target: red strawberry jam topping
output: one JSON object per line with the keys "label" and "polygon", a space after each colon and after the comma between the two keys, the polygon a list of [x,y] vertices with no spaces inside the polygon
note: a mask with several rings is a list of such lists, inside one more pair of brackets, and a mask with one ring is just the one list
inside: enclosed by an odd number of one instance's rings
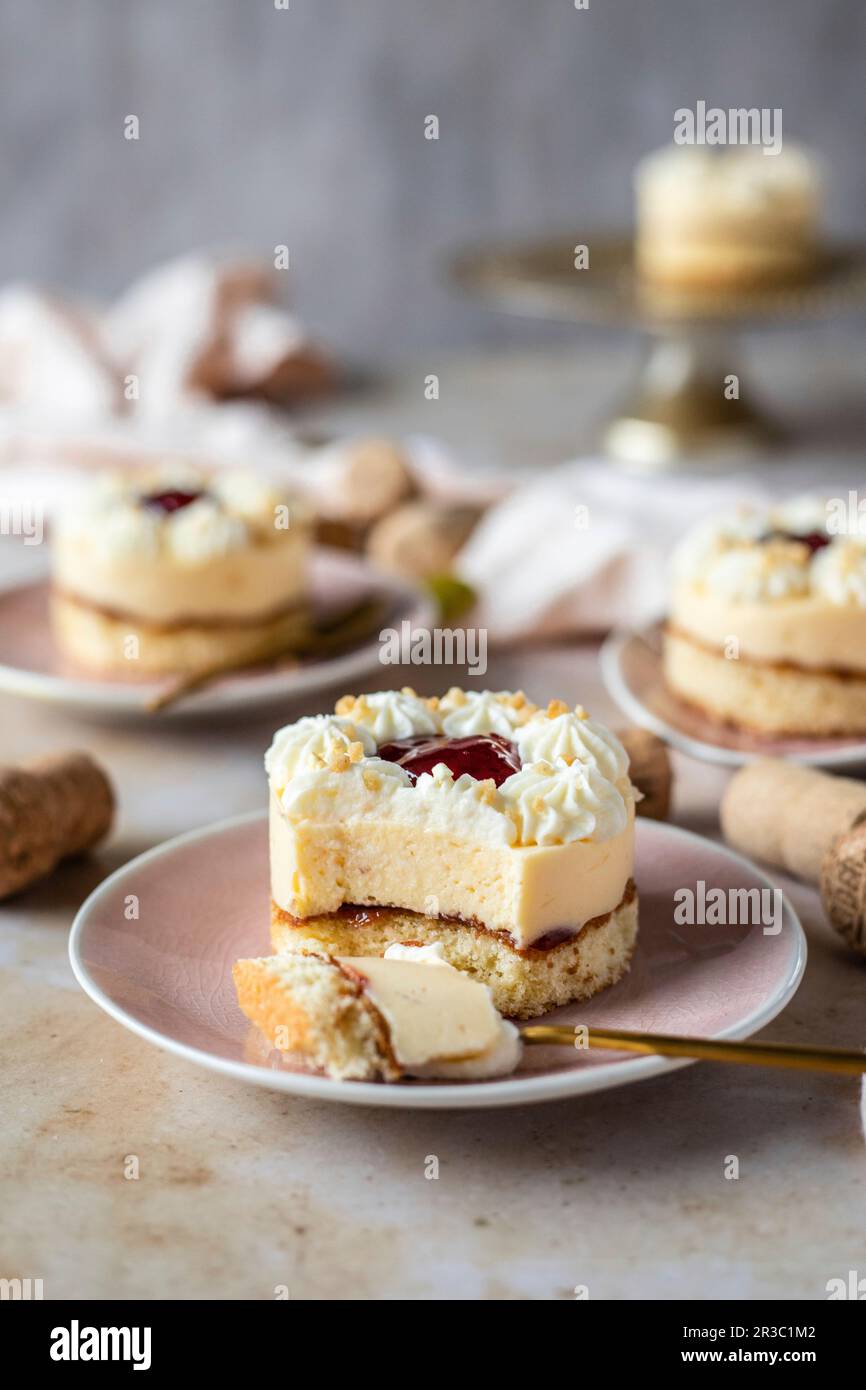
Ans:
{"label": "red strawberry jam topping", "polygon": [[824,533],[815,531],[804,534],[799,534],[783,531],[772,531],[760,537],[763,543],[776,540],[795,542],[805,545],[809,550],[811,555],[830,544],[831,537]]}
{"label": "red strawberry jam topping", "polygon": [[174,513],[188,506],[204,495],[201,490],[187,491],[179,489],[168,489],[164,491],[145,495],[140,499],[143,506],[160,511],[167,515]]}
{"label": "red strawberry jam topping", "polygon": [[377,751],[379,757],[404,767],[414,783],[422,773],[429,772],[439,763],[446,763],[456,779],[465,772],[478,780],[492,779],[498,786],[522,766],[520,757],[514,744],[500,735],[490,733],[450,739],[447,735],[418,735],[382,744]]}

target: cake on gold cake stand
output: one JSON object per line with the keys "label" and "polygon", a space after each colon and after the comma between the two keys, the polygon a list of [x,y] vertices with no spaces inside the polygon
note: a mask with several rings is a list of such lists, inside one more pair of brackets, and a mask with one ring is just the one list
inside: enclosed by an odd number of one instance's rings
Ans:
{"label": "cake on gold cake stand", "polygon": [[[461,287],[509,311],[531,316],[637,329],[648,338],[648,350],[641,374],[616,417],[603,429],[603,445],[610,458],[636,471],[669,470],[697,457],[727,459],[734,453],[751,452],[773,443],[780,432],[761,411],[740,397],[735,335],[738,330],[801,322],[835,316],[866,305],[866,247],[842,246],[829,248],[812,276],[801,284],[743,292],[664,292],[648,287],[635,272],[631,237],[597,232],[581,239],[574,234],[523,245],[475,248],[459,254],[452,262],[452,275]],[[588,248],[588,266],[577,270],[575,263],[577,246]]]}

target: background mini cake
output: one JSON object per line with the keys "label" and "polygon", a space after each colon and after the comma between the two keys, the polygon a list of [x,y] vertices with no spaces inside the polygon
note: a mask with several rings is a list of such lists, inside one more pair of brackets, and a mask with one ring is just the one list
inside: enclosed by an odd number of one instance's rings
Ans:
{"label": "background mini cake", "polygon": [[276,949],[324,950],[336,956],[381,955],[393,941],[441,942],[447,960],[490,986],[496,1007],[507,1014],[527,1017],[594,992],[618,980],[628,965],[637,932],[637,898],[631,878],[634,852],[634,797],[625,750],[609,730],[556,700],[542,710],[519,693],[468,692],[455,688],[440,698],[422,699],[409,689],[342,699],[333,716],[307,717],[277,732],[266,761],[271,791],[272,940]]}
{"label": "background mini cake", "polygon": [[816,267],[819,251],[818,218],[822,191],[814,162],[805,151],[787,143],[778,153],[765,153],[759,145],[702,146],[671,145],[644,158],[635,171],[636,220],[636,258],[639,271],[647,281],[667,288],[704,290],[748,288],[802,278]]}
{"label": "background mini cake", "polygon": [[53,625],[60,648],[78,664],[100,672],[130,676],[193,672],[212,663],[243,661],[289,649],[307,628],[305,584],[310,531],[306,509],[251,473],[222,472],[209,475],[164,469],[146,476],[112,475],[98,481],[81,505],[60,518],[53,544]]}
{"label": "background mini cake", "polygon": [[747,509],[701,526],[685,537],[674,556],[670,611],[664,639],[664,670],[669,688],[710,714],[741,727],[774,734],[831,735],[866,731],[866,536],[833,534],[834,512],[824,500],[806,497],[767,510]]}

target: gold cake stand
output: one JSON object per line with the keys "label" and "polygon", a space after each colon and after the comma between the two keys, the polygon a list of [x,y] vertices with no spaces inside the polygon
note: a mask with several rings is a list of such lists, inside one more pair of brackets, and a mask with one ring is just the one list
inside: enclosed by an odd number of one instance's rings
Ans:
{"label": "gold cake stand", "polygon": [[[574,234],[516,246],[476,247],[458,254],[451,263],[451,275],[461,288],[509,311],[528,316],[634,329],[644,334],[648,344],[642,370],[615,418],[603,428],[602,442],[608,457],[636,472],[666,471],[696,460],[729,462],[732,455],[766,448],[781,437],[777,425],[739,394],[735,334],[747,328],[788,325],[837,316],[866,306],[866,247],[841,245],[829,248],[808,281],[787,287],[768,287],[746,292],[663,292],[648,287],[635,272],[632,239],[601,231],[581,236]],[[576,245],[588,247],[589,266],[575,269]]]}

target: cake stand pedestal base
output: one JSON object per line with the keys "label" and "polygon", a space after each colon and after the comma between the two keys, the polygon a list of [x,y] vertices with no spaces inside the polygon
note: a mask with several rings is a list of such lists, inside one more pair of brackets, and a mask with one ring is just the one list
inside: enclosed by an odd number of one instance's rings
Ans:
{"label": "cake stand pedestal base", "polygon": [[612,462],[630,472],[650,473],[674,470],[678,467],[729,465],[733,456],[766,451],[781,441],[782,431],[754,405],[741,398],[735,346],[731,336],[721,331],[673,329],[657,333],[651,340],[640,377],[615,418],[605,427],[602,438],[603,449]]}

